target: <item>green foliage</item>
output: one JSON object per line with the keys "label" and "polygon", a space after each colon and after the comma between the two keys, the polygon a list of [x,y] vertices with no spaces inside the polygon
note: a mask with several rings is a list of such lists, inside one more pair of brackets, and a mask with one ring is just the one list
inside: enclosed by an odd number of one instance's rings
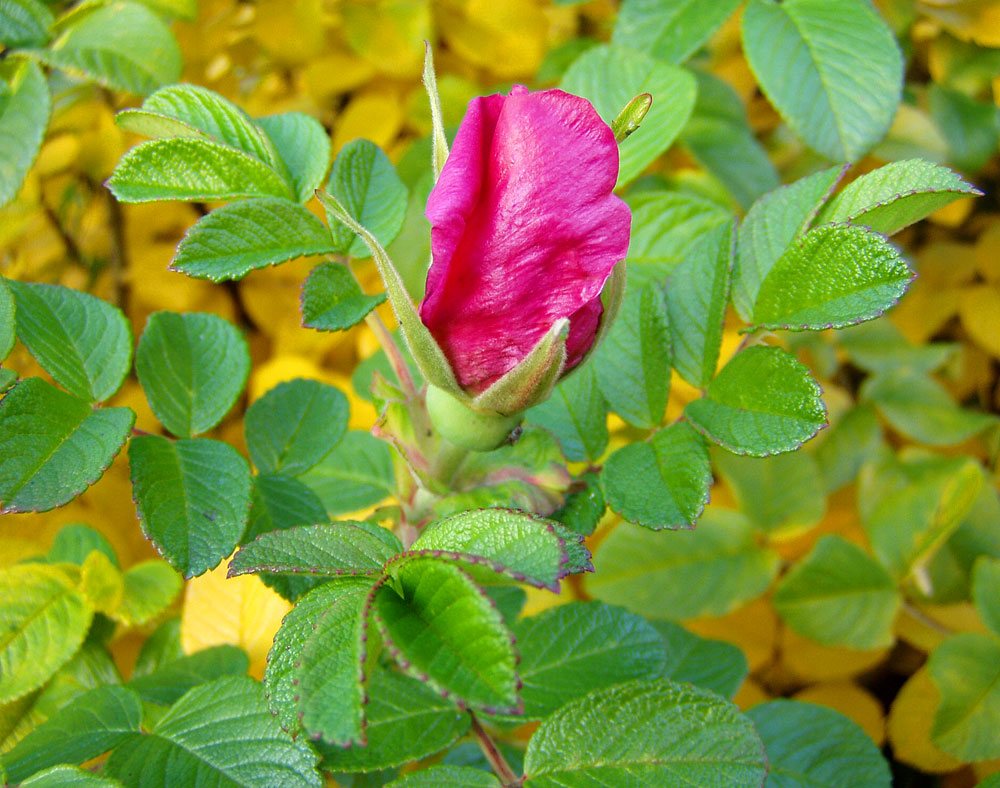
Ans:
{"label": "green foliage", "polygon": [[602,470],[601,476],[609,506],[629,521],[654,530],[692,526],[698,519],[708,499],[711,472],[705,439],[684,421],[656,432],[648,442],[629,444],[612,454]]}
{"label": "green foliage", "polygon": [[48,39],[48,31],[54,20],[51,11],[38,0],[1,0],[0,5],[0,42],[7,48],[14,48],[45,44]]}
{"label": "green foliage", "polygon": [[731,698],[743,682],[748,672],[747,658],[739,648],[727,642],[703,638],[693,634],[677,624],[667,621],[652,621],[651,624],[661,636],[666,646],[667,659],[663,677],[682,683],[687,682],[711,691],[724,697]]}
{"label": "green foliage", "polygon": [[311,273],[303,285],[301,304],[303,325],[308,328],[330,331],[345,330],[360,322],[377,306],[385,302],[386,294],[370,295],[364,293],[347,265],[330,261],[318,265]]}
{"label": "green foliage", "polygon": [[154,413],[163,425],[175,435],[187,438],[205,432],[218,424],[233,405],[244,388],[250,365],[249,353],[246,342],[233,325],[212,314],[157,312],[150,316],[137,348],[135,364],[137,374]]}
{"label": "green foliage", "polygon": [[56,766],[36,774],[28,780],[22,783],[23,788],[121,788],[121,782],[102,777],[80,768],[69,766]]}
{"label": "green foliage", "polygon": [[15,315],[16,303],[5,279],[0,278],[0,360],[6,359],[14,345],[16,334],[16,326]]}
{"label": "green foliage", "polygon": [[856,723],[834,710],[791,700],[775,700],[755,707],[747,713],[765,745],[769,764],[767,785],[779,788],[812,785],[828,788],[851,788],[862,785],[878,788],[890,788],[892,781],[888,766],[878,749],[867,735]]}
{"label": "green foliage", "polygon": [[227,677],[196,687],[183,695],[149,731],[132,737],[111,754],[105,768],[106,773],[130,786],[145,788],[164,785],[206,782],[217,785],[246,784],[268,785],[277,788],[318,788],[323,784],[315,768],[317,758],[306,744],[294,741],[279,726],[264,705],[263,691],[258,683],[247,677]]}
{"label": "green foliage", "polygon": [[753,321],[758,327],[793,330],[839,328],[879,316],[902,296],[913,275],[898,253],[879,235],[850,225],[827,225],[813,229],[797,241],[779,258],[761,284],[753,309]]}
{"label": "green foliage", "polygon": [[119,389],[130,367],[132,354],[132,338],[131,329],[123,313],[106,302],[85,293],[58,285],[32,284],[10,281],[9,286],[16,302],[17,330],[18,338],[51,376],[69,392],[82,399],[94,402],[106,400]]}
{"label": "green foliage", "polygon": [[982,555],[975,563],[972,580],[972,596],[981,619],[992,632],[1000,636],[1000,560]]}
{"label": "green foliage", "polygon": [[560,86],[563,90],[589,99],[603,119],[610,124],[626,104],[637,94],[649,93],[657,97],[638,130],[620,144],[619,185],[627,184],[643,171],[647,165],[667,149],[683,128],[694,107],[696,91],[695,79],[687,71],[635,50],[616,46],[597,46],[588,50],[573,62],[564,75]]}
{"label": "green foliage", "polygon": [[570,461],[596,460],[604,451],[608,443],[607,408],[597,376],[592,368],[586,368],[577,372],[555,387],[549,399],[531,409],[525,416],[527,422],[548,430],[558,439],[564,455]]}
{"label": "green foliage", "polygon": [[329,139],[321,124],[314,118],[299,112],[286,112],[275,115],[258,118],[257,122],[270,139],[286,169],[298,201],[302,203],[308,202],[322,183],[330,164],[331,149]]}
{"label": "green foliage", "polygon": [[170,441],[160,436],[140,436],[132,439],[129,449],[130,471],[136,505],[144,533],[170,563],[187,577],[197,576],[214,567],[235,548],[245,528],[251,501],[251,481],[248,463],[228,444],[208,439]]}
{"label": "green foliage", "polygon": [[517,621],[511,628],[520,654],[518,671],[522,686],[523,714],[516,719],[542,719],[565,704],[594,690],[634,679],[655,679],[663,675],[667,654],[658,632],[642,617],[600,602],[572,602]]}
{"label": "green foliage", "polygon": [[500,784],[492,774],[473,768],[462,766],[443,765],[431,767],[414,773],[408,774],[390,784],[391,788],[500,788]]}
{"label": "green foliage", "polygon": [[24,61],[0,65],[0,85],[9,89],[0,104],[0,159],[5,163],[0,173],[0,206],[5,205],[12,200],[17,193],[39,151],[49,116],[51,100],[46,80],[40,68],[33,62]]}
{"label": "green foliage", "polygon": [[172,705],[188,690],[207,682],[226,676],[239,676],[247,673],[248,661],[246,654],[236,646],[220,645],[171,660],[151,671],[133,678],[128,685],[143,701],[164,706]]}
{"label": "green foliage", "polygon": [[900,50],[888,28],[872,7],[862,0],[750,0],[741,20],[745,56],[765,93],[789,125],[809,146],[832,161],[851,161],[859,158],[887,133],[901,96],[903,64]]}
{"label": "green foliage", "polygon": [[337,388],[311,380],[298,379],[277,385],[250,406],[246,414],[245,427],[247,448],[251,459],[259,473],[280,473],[293,476],[303,473],[316,465],[346,435],[349,410],[347,399]]}
{"label": "green foliage", "polygon": [[669,63],[681,63],[688,59],[722,24],[738,6],[738,0],[723,0],[709,7],[702,6],[695,0],[627,0],[622,6],[617,17],[611,43],[626,49],[637,50]]}
{"label": "green foliage", "polygon": [[100,477],[124,444],[133,426],[135,415],[129,408],[121,407],[95,410],[86,402],[51,386],[39,378],[28,378],[18,383],[0,402],[0,513],[48,510],[63,505],[78,495]]}
{"label": "green foliage", "polygon": [[107,87],[139,95],[147,95],[164,85],[178,81],[181,75],[182,62],[179,47],[169,29],[155,13],[140,4],[120,0],[87,11],[69,19],[49,48],[28,50],[32,56],[73,76],[87,78]]}
{"label": "green foliage", "polygon": [[24,564],[10,567],[0,572],[0,588],[6,601],[0,613],[0,629],[4,634],[0,647],[0,703],[8,703],[36,689],[52,676],[79,648],[90,624],[93,612],[82,595],[61,570],[39,564]]}
{"label": "green foliage", "polygon": [[707,691],[662,680],[651,682],[631,682],[600,690],[566,705],[543,722],[530,739],[525,760],[526,788],[539,788],[626,784],[637,781],[653,784],[760,785],[768,772],[762,744],[751,723],[732,705]]}
{"label": "green foliage", "polygon": [[619,313],[595,354],[592,365],[600,391],[607,406],[630,424],[647,429],[657,426],[663,418],[670,390],[670,376],[671,352],[667,313],[663,297],[658,288],[650,284],[635,294],[627,294]]}
{"label": "green foliage", "polygon": [[124,742],[139,732],[142,712],[139,696],[125,687],[103,686],[81,694],[32,731],[2,758],[8,781],[17,783],[38,771],[64,763],[82,763],[100,755]]}
{"label": "green foliage", "polygon": [[595,574],[587,578],[586,589],[595,598],[656,619],[681,620],[704,615],[722,615],[762,594],[776,575],[779,567],[779,555],[757,545],[753,526],[737,513],[709,508],[694,531],[680,531],[667,537],[649,530],[620,525],[599,544],[594,556]]}
{"label": "green foliage", "polygon": [[109,560],[113,566],[118,567],[118,560],[111,545],[104,536],[89,526],[82,524],[70,524],[61,528],[54,538],[52,545],[45,557],[48,562],[53,564],[62,563],[72,563],[81,566],[92,551],[98,551],[104,554]]}
{"label": "green foliage", "polygon": [[[388,245],[395,237],[402,225],[407,206],[407,190],[385,153],[371,141],[358,139],[346,144],[336,156],[326,190],[336,198],[351,216],[364,227],[384,246]],[[330,221],[336,251],[352,257],[366,257],[369,253],[366,243],[338,221]]]}
{"label": "green foliage", "polygon": [[402,670],[425,681],[432,687],[473,707],[493,713],[509,714],[518,713],[521,707],[515,670],[517,657],[512,640],[496,607],[465,573],[451,565],[432,559],[418,559],[399,564],[393,571],[395,583],[381,586],[375,593],[373,612],[378,630],[387,650]]}
{"label": "green foliage", "polygon": [[783,350],[774,347],[754,346],[736,354],[723,368],[707,387],[704,397],[689,403],[684,413],[694,427],[714,442],[735,453],[756,456],[765,456],[795,449],[825,426],[827,417],[819,386],[811,376],[807,367]]}
{"label": "green foliage", "polygon": [[316,465],[298,477],[305,484],[316,493],[330,516],[356,511],[379,502],[393,493],[395,482],[392,463],[392,455],[388,445],[368,433],[356,431],[348,431],[340,442]]}
{"label": "green foliage", "polygon": [[784,621],[796,632],[825,645],[862,649],[871,649],[890,645],[893,641],[892,626],[900,604],[900,597],[892,576],[863,550],[838,536],[826,535],[820,539],[811,553],[782,579],[774,593],[774,605]]}
{"label": "green foliage", "polygon": [[171,268],[196,278],[204,278],[215,282],[238,279],[255,269],[277,264],[306,255],[326,254],[336,250],[329,231],[311,212],[296,203],[274,197],[255,197],[218,208],[200,219],[185,235],[171,264]]}

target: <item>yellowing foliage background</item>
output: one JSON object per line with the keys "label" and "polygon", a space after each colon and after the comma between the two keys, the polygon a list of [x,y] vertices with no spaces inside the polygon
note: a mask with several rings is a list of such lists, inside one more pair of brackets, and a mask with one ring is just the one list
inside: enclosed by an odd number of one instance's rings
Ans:
{"label": "yellowing foliage background", "polygon": [[[355,137],[369,137],[398,161],[410,142],[429,133],[430,119],[420,78],[424,38],[434,43],[446,125],[457,124],[470,97],[509,86],[513,80],[532,83],[547,54],[577,37],[607,38],[617,8],[611,0],[570,5],[531,0],[201,0],[197,21],[173,25],[185,57],[184,79],[221,93],[257,116],[296,109],[315,116],[330,130],[334,151]],[[15,202],[0,212],[0,274],[10,278],[60,283],[89,291],[123,306],[137,336],[152,310],[211,311],[242,326],[249,337],[254,366],[244,399],[217,432],[243,451],[241,414],[247,404],[279,382],[301,376],[336,384],[352,398],[351,428],[369,428],[376,417],[373,407],[353,394],[348,377],[358,361],[374,351],[376,342],[364,326],[339,334],[314,333],[299,326],[298,291],[314,260],[301,260],[253,273],[239,283],[220,286],[167,271],[175,246],[200,213],[188,204],[117,205],[101,185],[123,153],[139,140],[117,128],[113,112],[131,102],[100,89],[86,88],[56,112],[39,158]],[[922,655],[942,639],[934,620],[961,631],[978,625],[967,604],[902,614],[897,626],[905,646],[870,653],[822,647],[785,629],[765,598],[722,617],[689,622],[698,634],[729,640],[744,649],[752,672],[736,699],[745,708],[780,693],[835,708],[854,718],[880,746],[887,736],[897,759],[924,771],[949,773],[948,786],[969,786],[997,766],[965,768],[932,746],[928,737],[936,690],[921,667]],[[942,379],[955,398],[1000,410],[1000,208],[991,194],[979,201],[961,200],[899,238],[921,275],[890,318],[913,344],[946,337],[961,342],[961,351]],[[990,68],[970,61],[969,44],[1000,48],[1000,2],[986,0],[878,0],[877,5],[893,27],[916,18],[903,47],[914,54],[911,74],[989,94],[1000,103],[1000,49]],[[260,677],[272,636],[289,606],[253,576],[225,580],[225,564],[187,583],[180,605],[185,650],[232,642],[249,652],[252,673]],[[155,555],[138,528],[125,459],[121,455],[101,480],[72,504],[49,513],[0,517],[0,566],[46,550],[60,526],[75,521],[90,523],[110,539],[125,567]],[[781,120],[760,93],[740,51],[738,17],[713,37],[704,64],[732,85],[747,105],[752,127],[761,134],[775,131]],[[852,487],[831,497],[819,528],[776,537],[775,545],[789,562],[801,558],[824,532],[864,542]],[[889,135],[943,151],[945,143],[924,113],[904,104]],[[159,431],[137,382],[131,378],[111,404],[132,406],[142,430]],[[778,141],[771,152],[785,178],[797,177],[803,149],[792,140]],[[705,176],[683,152],[672,152],[662,166],[678,178],[701,183]],[[576,582],[564,596],[530,593],[529,614],[583,592]],[[869,689],[910,677],[890,710]],[[699,393],[675,377],[668,418]],[[823,382],[834,413],[845,409],[852,396],[833,381]],[[20,346],[8,363],[23,374],[45,375]],[[140,639],[132,635],[118,639],[115,656],[127,667]],[[975,180],[996,184],[999,166],[995,155]],[[733,494],[720,486],[712,491],[715,505],[736,506]],[[972,443],[959,449],[991,462],[988,446]],[[730,356],[741,338],[729,329],[722,357]],[[858,172],[878,166],[873,157],[861,163]],[[612,416],[612,431],[625,426]]]}

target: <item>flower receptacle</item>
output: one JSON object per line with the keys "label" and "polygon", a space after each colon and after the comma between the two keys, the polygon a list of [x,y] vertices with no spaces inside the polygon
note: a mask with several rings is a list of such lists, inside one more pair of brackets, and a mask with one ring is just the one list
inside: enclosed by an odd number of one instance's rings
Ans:
{"label": "flower receptacle", "polygon": [[523,414],[508,416],[481,412],[473,410],[454,396],[433,385],[429,385],[427,390],[426,405],[431,421],[440,434],[449,441],[468,450],[482,452],[492,451],[502,445],[523,420]]}

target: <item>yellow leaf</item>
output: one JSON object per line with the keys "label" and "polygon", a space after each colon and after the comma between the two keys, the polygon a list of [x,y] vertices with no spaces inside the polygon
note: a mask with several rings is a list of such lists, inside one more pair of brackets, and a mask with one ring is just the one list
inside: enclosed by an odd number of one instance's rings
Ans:
{"label": "yellow leaf", "polygon": [[122,574],[104,553],[94,549],[86,558],[81,568],[80,584],[83,595],[98,613],[110,614],[115,612],[122,600],[124,589]]}
{"label": "yellow leaf", "polygon": [[418,78],[422,71],[424,51],[423,41],[431,39],[431,20],[428,0],[376,0],[370,3],[348,3],[343,6],[343,32],[352,49],[372,64],[378,71],[397,78]]}
{"label": "yellow leaf", "polygon": [[756,681],[751,677],[746,678],[734,697],[733,702],[739,707],[741,711],[746,711],[752,707],[768,701],[770,697],[766,690]]}
{"label": "yellow leaf", "polygon": [[963,632],[986,631],[971,602],[947,605],[913,605],[902,610],[895,623],[895,630],[898,637],[917,649],[928,653],[932,651],[947,637],[954,632]]}
{"label": "yellow leaf", "polygon": [[932,213],[928,217],[930,221],[943,227],[954,228],[959,226],[964,222],[971,212],[975,205],[975,198],[970,197],[966,197],[957,200],[942,208]]}
{"label": "yellow leaf", "polygon": [[114,612],[114,617],[126,626],[137,626],[147,623],[165,611],[180,591],[182,587],[182,577],[163,560],[151,560],[137,564],[125,571],[122,577],[124,592],[121,604]]}
{"label": "yellow leaf", "polygon": [[933,19],[958,38],[989,47],[1000,47],[1000,4],[994,0],[920,0],[917,6],[919,11]]}
{"label": "yellow leaf", "polygon": [[539,6],[528,0],[439,0],[437,19],[441,33],[451,48],[464,59],[489,71],[499,77],[510,78],[531,76],[536,72],[545,53],[549,22]]}
{"label": "yellow leaf", "polygon": [[253,369],[250,376],[248,387],[249,397],[252,402],[280,383],[300,378],[331,382],[331,376],[319,367],[316,363],[305,357],[288,355],[274,357]]}
{"label": "yellow leaf", "polygon": [[934,746],[930,737],[931,725],[940,700],[940,696],[925,666],[913,674],[899,692],[891,706],[887,723],[887,734],[896,759],[926,772],[945,773],[961,767],[962,763]]}
{"label": "yellow leaf", "polygon": [[80,138],[75,133],[66,133],[52,136],[46,140],[40,150],[34,165],[36,172],[43,177],[52,175],[70,168],[80,156]]}
{"label": "yellow leaf", "polygon": [[305,90],[316,102],[325,102],[340,94],[357,89],[370,80],[374,73],[373,65],[355,54],[337,49],[325,52],[319,57],[309,62],[302,71],[302,77]]}
{"label": "yellow leaf", "polygon": [[959,312],[963,327],[978,345],[995,357],[1000,358],[1000,290],[994,285],[977,285],[963,290],[960,297]]}
{"label": "yellow leaf", "polygon": [[402,127],[404,119],[404,108],[402,99],[396,92],[384,89],[372,89],[355,94],[350,100],[337,120],[333,140],[333,148],[335,152],[353,139],[362,138],[369,139],[384,149],[390,146]]}
{"label": "yellow leaf", "polygon": [[227,644],[238,646],[247,652],[250,662],[250,673],[258,679],[262,677],[267,655],[282,619],[291,608],[291,604],[265,585],[258,577],[250,574],[227,579],[228,558],[214,570],[188,581],[185,594],[181,624],[181,639],[184,652],[189,654],[211,646]]}
{"label": "yellow leaf", "polygon": [[777,620],[771,605],[765,599],[758,599],[725,616],[699,619],[684,623],[694,633],[705,637],[723,640],[737,645],[747,657],[750,672],[754,672],[769,662],[774,653],[777,630]]}
{"label": "yellow leaf", "polygon": [[990,224],[981,233],[975,245],[975,258],[978,271],[988,282],[995,284],[1000,283],[1000,221],[994,217]]}
{"label": "yellow leaf", "polygon": [[263,0],[255,4],[256,13],[253,28],[253,35],[275,60],[283,63],[298,64],[307,62],[321,52],[325,41],[325,30],[323,22],[322,0]]}
{"label": "yellow leaf", "polygon": [[880,702],[867,690],[852,682],[846,681],[838,681],[817,684],[802,690],[792,697],[797,700],[822,705],[840,712],[857,723],[880,748],[885,741],[885,716]]}
{"label": "yellow leaf", "polygon": [[852,677],[872,668],[883,660],[888,653],[888,649],[860,650],[827,647],[800,636],[785,627],[781,636],[781,664],[796,676],[805,681],[827,681]]}

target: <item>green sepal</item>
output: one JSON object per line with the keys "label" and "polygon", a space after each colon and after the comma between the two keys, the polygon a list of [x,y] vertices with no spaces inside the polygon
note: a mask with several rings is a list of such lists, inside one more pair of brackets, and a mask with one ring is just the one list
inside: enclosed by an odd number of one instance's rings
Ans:
{"label": "green sepal", "polygon": [[432,121],[432,166],[435,183],[440,175],[449,154],[449,149],[443,126],[443,117],[440,98],[438,91],[432,49],[430,43],[425,40],[425,57],[422,77],[428,96]]}
{"label": "green sepal", "polygon": [[522,415],[507,416],[473,410],[462,400],[432,385],[428,385],[426,397],[427,412],[436,429],[443,437],[457,446],[471,451],[486,452],[496,449],[508,439],[513,431],[522,421]]}

